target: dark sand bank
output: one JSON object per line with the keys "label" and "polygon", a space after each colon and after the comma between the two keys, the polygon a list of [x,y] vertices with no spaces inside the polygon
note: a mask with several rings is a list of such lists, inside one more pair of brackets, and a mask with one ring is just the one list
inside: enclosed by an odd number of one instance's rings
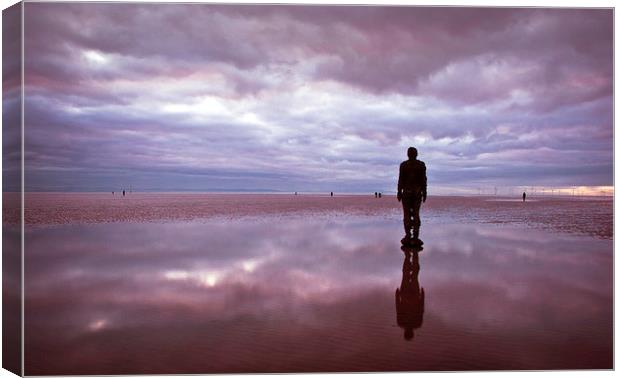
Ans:
{"label": "dark sand bank", "polygon": [[[25,201],[25,221],[27,225],[124,222],[148,222],[206,220],[214,218],[235,219],[244,217],[289,216],[348,216],[352,215],[380,216],[398,220],[401,216],[401,206],[392,195],[377,199],[372,195],[336,195],[332,198],[327,195],[241,194],[157,193],[133,193],[123,197],[118,193],[114,196],[110,193],[27,193]],[[611,198],[598,197],[545,197],[533,196],[525,203],[501,197],[463,197],[431,196],[423,206],[422,213],[425,222],[515,224],[589,235],[610,240],[613,236],[613,203]],[[6,224],[16,224],[19,219],[19,203],[10,199],[18,194],[5,193],[4,219]]]}

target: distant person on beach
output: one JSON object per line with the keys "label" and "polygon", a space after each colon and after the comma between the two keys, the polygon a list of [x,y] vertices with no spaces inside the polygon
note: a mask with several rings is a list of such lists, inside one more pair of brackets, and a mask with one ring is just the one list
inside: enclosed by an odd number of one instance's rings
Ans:
{"label": "distant person on beach", "polygon": [[417,159],[418,151],[413,147],[409,147],[407,151],[408,159],[400,164],[397,192],[397,200],[402,203],[403,209],[403,219],[405,231],[405,237],[400,241],[405,245],[416,244],[421,246],[422,242],[419,238],[419,230],[421,223],[419,214],[421,203],[426,201],[427,195],[427,185],[426,168],[425,163]]}
{"label": "distant person on beach", "polygon": [[333,192],[330,192],[330,196],[333,197]]}
{"label": "distant person on beach", "polygon": [[378,196],[379,199],[380,197],[381,199],[382,195],[379,191]]}
{"label": "distant person on beach", "polygon": [[123,190],[122,193],[123,196],[125,196],[125,190]]}
{"label": "distant person on beach", "polygon": [[404,329],[404,339],[411,340],[414,336],[414,330],[421,327],[423,322],[425,296],[424,289],[420,287],[418,278],[420,269],[418,253],[422,250],[422,247],[407,248],[403,246],[402,249],[405,254],[402,271],[402,279],[400,287],[396,289],[395,296],[395,301],[397,320],[398,326]]}
{"label": "distant person on beach", "polygon": [[116,194],[114,193],[116,192],[112,191],[113,196]]}
{"label": "distant person on beach", "polygon": [[375,198],[378,198],[378,194],[376,191],[374,194]]}
{"label": "distant person on beach", "polygon": [[526,198],[526,194],[524,191],[522,197],[523,198],[523,202],[525,202]]}

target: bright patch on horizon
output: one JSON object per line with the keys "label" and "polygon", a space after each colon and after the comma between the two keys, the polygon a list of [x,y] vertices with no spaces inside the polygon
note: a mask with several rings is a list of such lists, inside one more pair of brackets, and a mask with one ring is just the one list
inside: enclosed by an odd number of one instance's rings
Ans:
{"label": "bright patch on horizon", "polygon": [[198,278],[200,282],[202,282],[205,286],[212,287],[216,285],[219,280],[219,274],[211,272],[205,272],[207,273],[203,273],[199,274]]}
{"label": "bright patch on horizon", "polygon": [[169,280],[185,280],[189,277],[189,273],[185,271],[169,271],[164,273],[164,277]]}
{"label": "bright patch on horizon", "polygon": [[244,271],[250,273],[254,271],[258,265],[258,261],[254,260],[246,260],[248,261],[244,261],[242,265]]}
{"label": "bright patch on horizon", "polygon": [[196,283],[202,285],[202,286],[213,287],[218,283],[223,273],[219,272],[209,271],[196,271],[172,270],[164,273],[165,279],[173,281],[187,281]]}

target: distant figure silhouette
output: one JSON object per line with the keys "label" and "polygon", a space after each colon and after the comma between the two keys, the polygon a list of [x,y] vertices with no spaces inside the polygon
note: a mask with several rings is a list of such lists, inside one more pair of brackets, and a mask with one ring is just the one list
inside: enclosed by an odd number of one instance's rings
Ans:
{"label": "distant figure silhouette", "polygon": [[113,190],[112,193],[114,197],[115,192]]}
{"label": "distant figure silhouette", "polygon": [[376,191],[374,194],[375,198],[378,198],[378,194]]}
{"label": "distant figure silhouette", "polygon": [[381,199],[382,195],[379,191],[378,196],[379,199],[380,197]]}
{"label": "distant figure silhouette", "polygon": [[523,202],[525,202],[526,198],[526,194],[524,191],[522,196],[523,198]]}
{"label": "distant figure silhouette", "polygon": [[409,147],[407,153],[409,159],[401,163],[399,173],[397,196],[398,202],[402,201],[403,211],[403,219],[405,231],[405,236],[401,241],[404,245],[415,244],[421,245],[422,241],[419,238],[419,230],[421,223],[419,212],[421,203],[426,201],[427,195],[427,186],[426,167],[423,161],[417,160],[418,150],[413,147]]}
{"label": "distant figure silhouette", "polygon": [[125,196],[125,190],[123,190],[122,193],[123,196]]}
{"label": "distant figure silhouette", "polygon": [[422,247],[415,247],[411,248],[403,246],[401,249],[405,254],[402,271],[402,279],[400,287],[396,289],[395,298],[397,321],[398,326],[404,329],[404,338],[410,341],[414,336],[414,329],[421,328],[423,321],[425,297],[424,289],[420,287],[418,278],[420,269],[418,252],[422,251]]}
{"label": "distant figure silhouette", "polygon": [[333,192],[330,192],[330,196],[333,197]]}

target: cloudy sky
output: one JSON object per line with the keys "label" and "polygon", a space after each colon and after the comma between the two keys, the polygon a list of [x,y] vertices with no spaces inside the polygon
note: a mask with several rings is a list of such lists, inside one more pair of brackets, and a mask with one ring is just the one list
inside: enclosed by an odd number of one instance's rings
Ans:
{"label": "cloudy sky", "polygon": [[131,185],[136,190],[258,190],[358,192],[395,191],[399,162],[405,159],[407,146],[416,146],[428,168],[429,194],[481,187],[537,186],[556,187],[613,185],[612,10],[295,6],[237,6],[194,4],[25,4],[26,162],[28,190],[112,191]]}

